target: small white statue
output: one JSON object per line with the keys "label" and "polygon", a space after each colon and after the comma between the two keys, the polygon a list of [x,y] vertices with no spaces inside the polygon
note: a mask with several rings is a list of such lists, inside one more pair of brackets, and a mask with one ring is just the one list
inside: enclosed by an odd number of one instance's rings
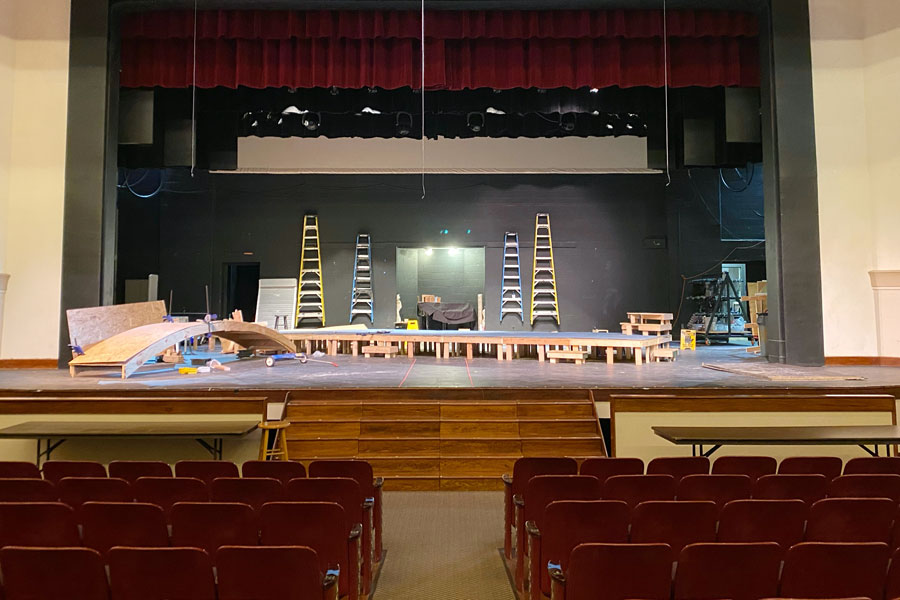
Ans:
{"label": "small white statue", "polygon": [[401,299],[399,294],[397,294],[396,297],[396,316],[395,323],[399,323],[401,322],[401,318],[400,313],[402,308],[402,304]]}

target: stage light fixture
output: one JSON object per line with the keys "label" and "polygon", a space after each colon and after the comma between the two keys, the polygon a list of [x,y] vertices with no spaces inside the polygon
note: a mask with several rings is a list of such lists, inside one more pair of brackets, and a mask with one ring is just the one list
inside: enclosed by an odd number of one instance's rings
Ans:
{"label": "stage light fixture", "polygon": [[339,94],[339,90],[336,86],[332,86],[330,90],[331,95],[335,96]]}
{"label": "stage light fixture", "polygon": [[302,124],[306,129],[310,131],[316,131],[319,127],[321,122],[319,113],[312,113],[308,112],[303,115]]}
{"label": "stage light fixture", "polygon": [[406,112],[399,112],[396,117],[395,124],[396,134],[403,137],[410,135],[413,123],[411,114]]}
{"label": "stage light fixture", "polygon": [[589,91],[591,93],[595,93],[593,94],[599,93],[599,89],[597,88],[590,88]]}
{"label": "stage light fixture", "polygon": [[576,117],[574,113],[565,113],[560,116],[559,126],[562,130],[566,132],[571,132],[575,130],[576,126]]}
{"label": "stage light fixture", "polygon": [[479,112],[470,112],[467,116],[467,125],[471,131],[475,133],[479,133],[484,128],[485,120],[484,115]]}
{"label": "stage light fixture", "polygon": [[488,107],[485,112],[488,114],[500,115],[504,115],[507,114],[503,111],[499,109],[497,109],[493,107]]}
{"label": "stage light fixture", "polygon": [[632,113],[628,113],[625,119],[625,129],[630,132],[634,132],[639,131],[645,129],[645,125],[637,114]]}
{"label": "stage light fixture", "polygon": [[308,111],[304,109],[299,109],[296,105],[291,105],[282,110],[282,115],[297,115],[306,114]]}

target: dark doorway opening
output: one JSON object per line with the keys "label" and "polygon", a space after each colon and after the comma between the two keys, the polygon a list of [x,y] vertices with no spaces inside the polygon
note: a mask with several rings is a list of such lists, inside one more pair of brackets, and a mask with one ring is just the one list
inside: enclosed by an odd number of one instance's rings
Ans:
{"label": "dark doorway opening", "polygon": [[251,322],[255,321],[255,315],[260,275],[260,263],[225,263],[224,268],[224,302],[225,314],[219,317],[228,318],[234,310],[241,310],[244,321]]}

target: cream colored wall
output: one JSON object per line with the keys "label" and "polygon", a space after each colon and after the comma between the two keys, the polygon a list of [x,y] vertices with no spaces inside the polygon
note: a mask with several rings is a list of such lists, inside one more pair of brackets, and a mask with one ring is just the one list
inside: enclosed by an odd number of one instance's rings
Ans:
{"label": "cream colored wall", "polygon": [[[57,350],[61,262],[68,74],[69,0],[1,0],[0,22],[4,22],[6,31],[0,25],[0,38],[5,38],[6,46],[0,39],[0,217],[1,270],[11,275],[6,296],[0,358],[56,358]],[[9,52],[11,38],[13,52]]]}

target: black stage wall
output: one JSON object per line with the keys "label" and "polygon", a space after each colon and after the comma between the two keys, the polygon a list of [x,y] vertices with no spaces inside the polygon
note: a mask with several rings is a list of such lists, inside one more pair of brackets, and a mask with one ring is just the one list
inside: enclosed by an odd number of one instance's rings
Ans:
{"label": "black stage wall", "polygon": [[[667,189],[663,175],[428,175],[426,200],[421,199],[421,177],[413,175],[319,175],[197,174],[192,193],[164,191],[152,199],[138,199],[122,190],[119,202],[119,286],[126,277],[140,277],[159,271],[161,299],[173,289],[175,313],[204,311],[203,285],[210,283],[212,310],[220,314],[224,263],[259,262],[261,278],[297,277],[302,214],[318,213],[322,246],[327,325],[348,323],[355,234],[368,231],[372,236],[375,271],[376,327],[391,327],[395,318],[396,247],[485,247],[485,295],[487,328],[497,329],[502,242],[505,231],[519,231],[527,318],[531,275],[535,212],[550,212],[563,329],[573,331],[601,327],[615,331],[628,310],[677,310],[682,274],[698,266],[711,267],[737,244],[720,242],[718,225],[690,194],[674,195],[679,188],[677,182]],[[502,329],[523,329],[517,318],[506,317]],[[763,259],[763,249],[733,258]]]}

